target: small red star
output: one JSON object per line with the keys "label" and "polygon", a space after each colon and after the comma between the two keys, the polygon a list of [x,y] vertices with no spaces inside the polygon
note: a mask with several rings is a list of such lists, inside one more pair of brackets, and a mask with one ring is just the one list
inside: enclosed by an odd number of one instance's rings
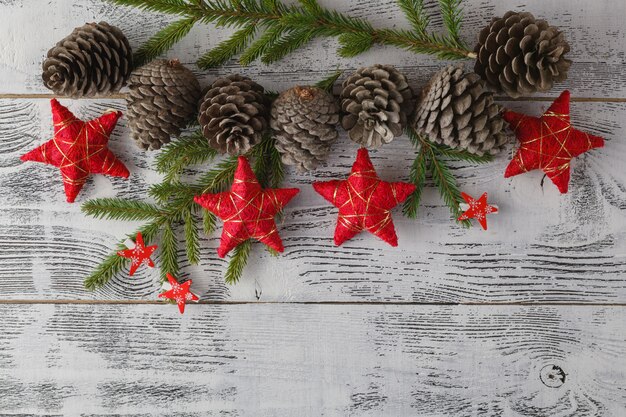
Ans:
{"label": "small red star", "polygon": [[238,166],[234,175],[234,181],[230,191],[216,194],[203,194],[194,198],[195,202],[199,204],[216,215],[224,221],[220,245],[218,249],[218,256],[223,257],[240,244],[251,238],[256,239],[279,252],[283,252],[284,248],[276,227],[274,218],[293,197],[300,191],[296,188],[274,189],[262,189],[248,162],[245,157],[239,157]]}
{"label": "small red star", "polygon": [[67,201],[73,202],[85,183],[90,174],[101,174],[126,178],[130,175],[127,169],[107,147],[109,137],[122,113],[118,111],[106,113],[96,119],[85,122],[77,118],[65,107],[60,104],[56,99],[51,99],[54,128],[54,138],[22,156],[20,160],[40,162],[58,167],[62,175]]}
{"label": "small red star", "polygon": [[145,265],[151,268],[155,265],[150,257],[157,248],[156,245],[145,247],[141,232],[139,232],[136,237],[135,244],[135,248],[123,250],[116,253],[120,256],[131,260],[131,265],[129,275],[132,277],[140,265]]}
{"label": "small red star", "polygon": [[464,192],[460,194],[470,207],[458,218],[459,221],[473,218],[478,220],[483,229],[487,231],[487,214],[495,213],[499,210],[495,207],[487,204],[487,192],[483,193],[479,199],[475,199]]}
{"label": "small red star", "polygon": [[570,93],[566,90],[557,98],[546,112],[539,118],[509,111],[504,112],[503,117],[510,125],[521,144],[515,156],[508,166],[505,172],[505,178],[513,176],[536,169],[542,169],[563,194],[567,192],[570,178],[570,163],[572,159],[592,149],[604,146],[604,139],[598,136],[591,135],[573,128],[570,122]]}
{"label": "small red star", "polygon": [[192,280],[188,280],[181,284],[178,283],[177,279],[172,276],[171,274],[167,273],[166,275],[169,282],[172,288],[158,295],[159,298],[164,298],[174,300],[177,304],[179,308],[180,313],[183,314],[185,309],[185,304],[190,301],[196,301],[200,299],[194,294],[190,291],[190,287],[192,284]]}
{"label": "small red star", "polygon": [[337,246],[352,238],[363,230],[366,230],[393,246],[397,246],[397,237],[390,210],[403,201],[415,190],[415,185],[401,182],[390,183],[380,180],[372,164],[367,149],[361,148],[347,180],[338,180],[313,183],[314,189],[328,201],[339,209],[339,213],[334,237],[334,241]]}

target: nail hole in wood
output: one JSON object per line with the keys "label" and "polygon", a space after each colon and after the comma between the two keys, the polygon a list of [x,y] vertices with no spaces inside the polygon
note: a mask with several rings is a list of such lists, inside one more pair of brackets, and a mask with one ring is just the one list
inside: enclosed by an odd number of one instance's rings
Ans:
{"label": "nail hole in wood", "polygon": [[543,367],[540,372],[540,379],[542,383],[546,386],[550,388],[558,388],[562,386],[565,382],[566,378],[566,374],[561,367],[553,364],[550,364]]}

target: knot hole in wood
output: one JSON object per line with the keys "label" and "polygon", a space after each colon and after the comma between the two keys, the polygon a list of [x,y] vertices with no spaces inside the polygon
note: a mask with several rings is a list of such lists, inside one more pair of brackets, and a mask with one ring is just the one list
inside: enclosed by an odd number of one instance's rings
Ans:
{"label": "knot hole in wood", "polygon": [[553,364],[549,364],[540,369],[540,379],[543,384],[548,387],[553,388],[558,388],[562,386],[565,382],[566,378],[566,374],[561,367]]}

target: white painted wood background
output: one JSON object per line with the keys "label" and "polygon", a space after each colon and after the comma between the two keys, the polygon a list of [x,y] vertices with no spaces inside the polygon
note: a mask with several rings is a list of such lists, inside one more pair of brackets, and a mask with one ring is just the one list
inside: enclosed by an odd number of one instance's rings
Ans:
{"label": "white painted wood background", "polygon": [[[542,97],[502,104],[513,109],[539,115],[563,87],[573,91],[572,118],[577,127],[607,138],[606,147],[576,159],[569,194],[562,195],[537,172],[507,180],[502,176],[511,152],[484,166],[455,165],[462,190],[475,195],[487,191],[502,213],[489,219],[489,231],[458,228],[432,187],[427,190],[417,222],[394,215],[401,245],[394,249],[365,233],[337,248],[331,244],[336,212],[308,186],[313,179],[343,178],[349,170],[357,147],[343,136],[328,164],[309,176],[289,171],[286,182],[303,190],[288,208],[281,228],[286,254],[273,259],[258,244],[240,285],[223,284],[224,261],[215,258],[218,235],[202,237],[202,265],[183,269],[204,301],[180,316],[175,307],[154,302],[158,289],[156,271],[118,277],[104,289],[93,293],[83,291],[82,280],[135,224],[90,219],[80,214],[80,203],[92,197],[115,196],[144,197],[148,186],[160,180],[150,167],[154,156],[141,153],[130,140],[125,120],[117,127],[110,145],[132,172],[130,181],[93,176],[74,205],[66,204],[58,170],[18,161],[19,155],[50,138],[52,130],[47,91],[40,81],[41,61],[52,44],[85,22],[104,20],[123,29],[135,47],[173,18],[114,6],[99,0],[0,0],[0,316],[0,415],[251,416],[626,416],[626,65],[626,3],[618,0],[465,0],[465,37],[471,44],[479,27],[509,9],[528,10],[565,30],[572,46],[570,80]],[[443,63],[383,46],[352,60],[336,58],[334,40],[318,40],[275,65],[240,68],[233,62],[217,70],[199,73],[205,85],[219,74],[241,71],[273,91],[319,80],[335,68],[350,69],[379,62],[393,64],[405,71],[416,89]],[[365,18],[380,26],[407,26],[393,0],[326,0],[322,3]],[[405,137],[371,154],[380,175],[387,180],[407,177],[412,151]],[[188,64],[227,35],[224,31],[201,25],[167,55]],[[107,99],[61,101],[82,117],[93,117],[110,107],[126,110],[118,95]],[[564,370],[565,382],[546,380],[546,372],[554,365]],[[434,1],[427,1],[436,27],[440,22]]]}

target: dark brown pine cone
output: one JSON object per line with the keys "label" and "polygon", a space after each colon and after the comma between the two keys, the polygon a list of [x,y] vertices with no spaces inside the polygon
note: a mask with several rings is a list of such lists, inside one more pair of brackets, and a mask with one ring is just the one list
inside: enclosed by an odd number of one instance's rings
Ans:
{"label": "dark brown pine cone", "polygon": [[132,51],[127,39],[121,30],[104,22],[98,23],[89,23],[75,29],[71,34],[60,41],[48,51],[47,57],[43,63],[43,72],[42,76],[45,86],[56,94],[74,97],[85,97],[116,92],[124,85],[132,70]]}
{"label": "dark brown pine cone", "polygon": [[282,92],[272,105],[270,124],[276,139],[276,147],[281,154],[282,161],[288,165],[295,165],[299,172],[303,172],[316,169],[319,163],[325,160],[329,153],[331,144],[335,141],[338,135],[336,128],[339,120],[339,107],[334,97],[326,91],[316,87],[302,87],[298,86]]}
{"label": "dark brown pine cone", "polygon": [[376,148],[390,142],[396,137],[401,135],[404,127],[406,126],[407,114],[411,112],[413,94],[405,76],[393,67],[388,65],[375,65],[370,67],[365,67],[358,70],[343,82],[341,94],[341,107],[343,114],[341,121],[343,128],[349,132],[349,138],[365,147]]}
{"label": "dark brown pine cone", "polygon": [[531,94],[537,91],[548,91],[554,83],[566,80],[571,61],[564,57],[571,50],[562,31],[543,20],[538,20],[530,13],[509,11],[501,18],[493,18],[490,24],[480,32],[475,50],[478,56],[475,65],[474,71],[487,81],[488,85],[498,91],[502,91],[514,98]]}
{"label": "dark brown pine cone", "polygon": [[201,102],[198,119],[204,135],[212,147],[222,153],[227,153],[231,155],[238,155],[246,153],[250,148],[261,141],[263,133],[267,127],[267,120],[269,113],[269,101],[264,92],[264,88],[249,78],[236,74],[216,79],[204,96]]}
{"label": "dark brown pine cone", "polygon": [[170,142],[171,137],[178,137],[180,133],[196,115],[198,102],[201,96],[201,87],[194,74],[176,60],[162,60],[153,61],[133,71],[129,80],[129,92],[126,99],[128,108],[127,115],[133,139],[137,142],[138,146],[145,150],[152,150],[159,149],[162,145]]}

